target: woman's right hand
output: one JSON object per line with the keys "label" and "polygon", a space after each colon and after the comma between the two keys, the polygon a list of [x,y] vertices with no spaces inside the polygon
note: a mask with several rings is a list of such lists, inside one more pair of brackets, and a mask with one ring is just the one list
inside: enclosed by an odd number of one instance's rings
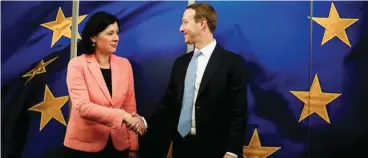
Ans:
{"label": "woman's right hand", "polygon": [[145,132],[145,127],[144,123],[142,119],[140,119],[140,117],[130,115],[124,118],[124,123],[126,123],[127,127],[131,130],[138,134],[143,135]]}

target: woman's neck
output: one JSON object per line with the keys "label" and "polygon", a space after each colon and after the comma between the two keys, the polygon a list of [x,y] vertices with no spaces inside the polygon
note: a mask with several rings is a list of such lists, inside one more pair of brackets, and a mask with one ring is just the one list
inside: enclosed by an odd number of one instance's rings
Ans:
{"label": "woman's neck", "polygon": [[97,52],[95,54],[96,59],[100,66],[100,68],[109,69],[110,69],[110,56],[112,55],[108,54],[104,54]]}

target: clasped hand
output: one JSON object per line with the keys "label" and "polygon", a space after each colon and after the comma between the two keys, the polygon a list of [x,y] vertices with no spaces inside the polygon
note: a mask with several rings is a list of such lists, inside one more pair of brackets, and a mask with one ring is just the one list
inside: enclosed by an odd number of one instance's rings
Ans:
{"label": "clasped hand", "polygon": [[143,118],[138,115],[139,114],[134,113],[129,117],[125,118],[124,121],[125,122],[128,129],[136,133],[136,134],[143,135],[146,131],[146,127],[144,123]]}

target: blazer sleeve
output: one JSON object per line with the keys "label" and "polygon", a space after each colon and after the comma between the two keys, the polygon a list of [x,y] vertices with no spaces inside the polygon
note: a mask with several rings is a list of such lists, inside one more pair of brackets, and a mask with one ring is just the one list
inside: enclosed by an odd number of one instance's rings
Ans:
{"label": "blazer sleeve", "polygon": [[[134,77],[132,69],[130,62],[126,59],[124,59],[125,61],[125,65],[123,66],[126,66],[128,72],[121,72],[124,73],[128,73],[128,90],[126,98],[126,100],[123,106],[125,110],[129,113],[137,113],[136,106],[136,102],[134,84]],[[128,132],[129,139],[129,143],[130,145],[129,150],[133,151],[134,150],[138,150],[138,135],[132,131],[130,129]]]}
{"label": "blazer sleeve", "polygon": [[245,61],[239,56],[234,56],[233,61],[230,67],[229,85],[228,90],[229,88],[228,94],[231,98],[230,97],[231,103],[231,118],[229,138],[228,142],[229,142],[228,146],[227,151],[234,153],[238,155],[242,155],[243,141],[245,136],[246,126],[247,107],[247,103],[246,96],[247,98],[246,81],[246,68]]}
{"label": "blazer sleeve", "polygon": [[81,117],[89,120],[93,121],[109,126],[114,129],[120,129],[122,126],[124,117],[129,117],[129,113],[122,109],[114,109],[99,105],[96,104],[90,101],[89,92],[85,80],[82,66],[80,61],[75,60],[79,58],[75,58],[70,61],[68,65],[67,74],[67,83],[69,95],[71,100],[72,104],[79,113]]}
{"label": "blazer sleeve", "polygon": [[165,93],[163,97],[155,108],[153,113],[152,113],[146,117],[147,122],[149,126],[153,124],[154,126],[159,125],[170,125],[172,121],[173,123],[174,113],[173,104],[175,96],[175,91],[174,89],[175,85],[174,83],[175,73],[178,69],[178,68],[180,57],[175,60],[175,61],[172,67],[168,85],[167,86]]}

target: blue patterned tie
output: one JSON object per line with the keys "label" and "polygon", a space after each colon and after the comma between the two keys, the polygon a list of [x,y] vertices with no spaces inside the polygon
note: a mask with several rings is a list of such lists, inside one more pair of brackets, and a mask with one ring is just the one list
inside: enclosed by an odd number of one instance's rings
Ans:
{"label": "blue patterned tie", "polygon": [[201,55],[201,51],[196,51],[198,52],[195,52],[191,60],[187,69],[185,81],[184,93],[183,98],[182,107],[178,125],[178,130],[181,136],[184,137],[190,132],[192,117],[192,109],[194,96],[194,92],[195,86],[194,88],[196,78],[197,62],[197,57]]}

